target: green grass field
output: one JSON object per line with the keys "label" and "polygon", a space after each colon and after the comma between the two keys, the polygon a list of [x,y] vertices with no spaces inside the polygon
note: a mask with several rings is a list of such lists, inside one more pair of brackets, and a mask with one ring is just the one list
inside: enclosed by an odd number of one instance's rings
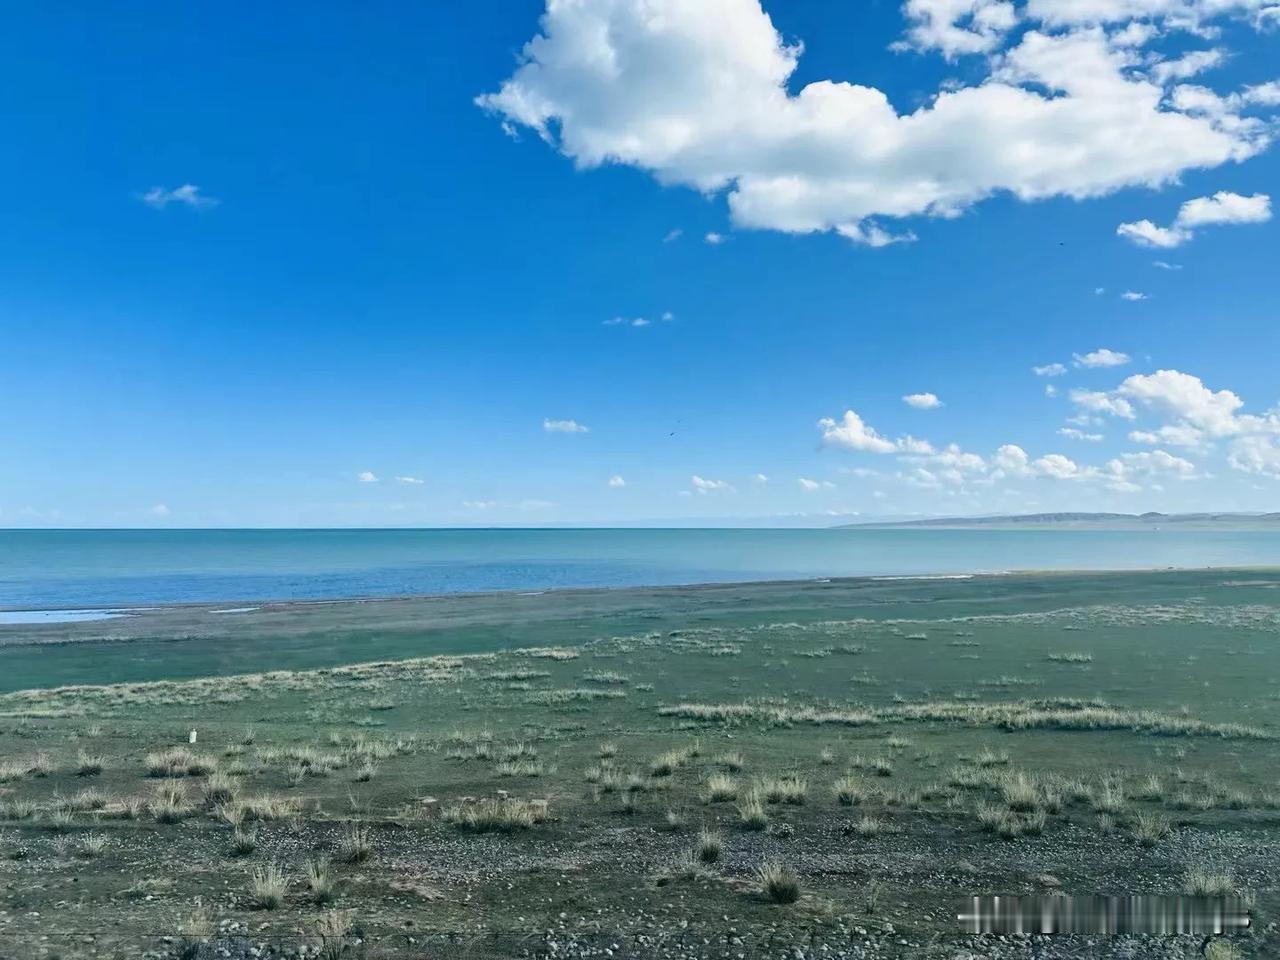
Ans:
{"label": "green grass field", "polygon": [[961,936],[953,918],[960,897],[978,893],[1161,893],[1231,889],[1252,898],[1254,931],[1206,944],[1220,958],[1280,956],[1275,878],[1280,872],[1280,573],[1208,571],[773,584],[272,606],[226,615],[205,607],[161,608],[106,623],[0,628],[0,957],[242,957],[289,951],[333,957],[514,956],[911,957],[1202,956],[1206,938],[997,938]]}

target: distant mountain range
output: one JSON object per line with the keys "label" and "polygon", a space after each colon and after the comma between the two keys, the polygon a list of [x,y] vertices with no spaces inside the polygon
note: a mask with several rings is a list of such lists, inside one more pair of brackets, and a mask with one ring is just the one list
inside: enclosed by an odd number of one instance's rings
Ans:
{"label": "distant mountain range", "polygon": [[944,517],[895,521],[873,521],[837,525],[841,529],[856,527],[949,527],[1001,526],[1122,527],[1195,526],[1248,527],[1276,524],[1280,528],[1280,512],[1260,513],[1200,513],[1168,514],[1156,512],[1137,514],[1115,513],[1061,512],[1035,514],[962,517]]}

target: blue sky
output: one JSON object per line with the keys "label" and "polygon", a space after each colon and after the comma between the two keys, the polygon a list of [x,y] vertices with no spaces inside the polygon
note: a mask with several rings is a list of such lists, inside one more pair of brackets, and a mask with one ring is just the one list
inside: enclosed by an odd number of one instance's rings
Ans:
{"label": "blue sky", "polygon": [[6,149],[0,152],[0,526],[386,525],[730,520],[824,524],[858,516],[1057,510],[1280,509],[1280,293],[1274,267],[1279,231],[1269,209],[1280,166],[1271,143],[1280,109],[1280,6],[1244,0],[1211,17],[1209,0],[1062,0],[877,3],[591,0],[568,6],[506,0],[495,4],[228,5],[153,11],[97,5],[14,8],[0,42]]}

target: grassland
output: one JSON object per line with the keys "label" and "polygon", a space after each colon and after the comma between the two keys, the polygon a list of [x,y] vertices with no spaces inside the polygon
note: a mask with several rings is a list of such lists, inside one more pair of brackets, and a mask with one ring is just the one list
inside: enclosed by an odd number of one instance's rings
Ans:
{"label": "grassland", "polygon": [[[1280,857],[1280,574],[1211,572],[977,578],[965,581],[855,581],[259,607],[233,616],[202,607],[162,608],[108,623],[0,628],[0,957],[501,956],[781,957],[1106,957],[1277,956]],[[1177,892],[1247,892],[1257,917],[1253,933],[1233,938],[962,938],[952,916],[964,894]]]}

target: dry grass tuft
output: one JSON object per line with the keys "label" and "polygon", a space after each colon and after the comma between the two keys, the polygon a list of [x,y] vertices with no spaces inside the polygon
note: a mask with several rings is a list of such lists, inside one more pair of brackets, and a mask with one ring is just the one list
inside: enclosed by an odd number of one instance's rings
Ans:
{"label": "dry grass tuft", "polygon": [[736,799],[738,795],[738,782],[733,778],[724,774],[712,774],[705,783],[704,797],[707,803],[723,802]]}
{"label": "dry grass tuft", "polygon": [[756,831],[764,830],[768,826],[769,818],[763,801],[759,794],[752,791],[740,800],[737,807],[739,822],[745,829]]}
{"label": "dry grass tuft", "polygon": [[281,869],[276,864],[269,864],[254,871],[251,878],[249,900],[252,907],[263,910],[275,910],[282,904],[287,890],[287,881]]}
{"label": "dry grass tuft", "polygon": [[[545,821],[548,815],[546,801],[511,798],[496,798],[460,803],[445,810],[444,819],[465,831],[478,833],[495,832],[512,833],[530,828]],[[628,793],[624,797],[630,798],[632,794]]]}
{"label": "dry grass tuft", "polygon": [[695,849],[696,856],[702,863],[713,863],[720,860],[723,849],[723,842],[720,834],[716,831],[704,828],[700,833]]}
{"label": "dry grass tuft", "polygon": [[796,874],[786,867],[775,862],[765,862],[758,869],[756,875],[762,895],[773,903],[780,904],[792,904],[799,900],[801,889],[800,881]]}

